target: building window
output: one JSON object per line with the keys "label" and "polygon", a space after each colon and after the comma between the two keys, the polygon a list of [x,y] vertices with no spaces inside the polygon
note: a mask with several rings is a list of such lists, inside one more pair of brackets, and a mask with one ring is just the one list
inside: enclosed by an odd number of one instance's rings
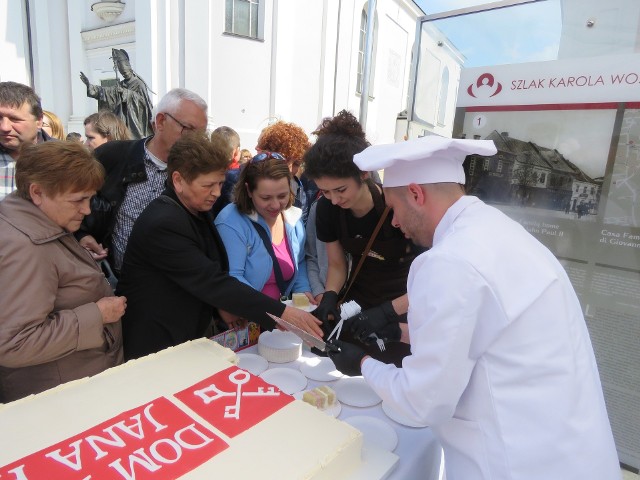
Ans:
{"label": "building window", "polygon": [[485,158],[484,161],[484,171],[488,171],[489,169],[490,164],[490,160],[487,158]]}
{"label": "building window", "polygon": [[[367,19],[368,1],[362,9],[359,35],[358,58],[356,91],[360,94],[362,93],[362,87],[364,72],[364,66],[365,52],[367,29],[368,28]],[[372,54],[370,61],[370,71],[369,92],[369,96],[372,97],[375,73],[375,61],[377,49],[377,19],[374,15],[373,45]]]}
{"label": "building window", "polygon": [[502,172],[503,166],[503,160],[498,160],[497,167],[497,172],[500,173]]}
{"label": "building window", "polygon": [[260,0],[226,0],[225,21],[225,32],[253,38],[261,38],[261,29],[259,24],[260,8]]}
{"label": "building window", "polygon": [[539,179],[539,183],[544,184],[546,179],[546,174],[544,173],[540,173]]}
{"label": "building window", "polygon": [[474,175],[475,171],[476,159],[474,158],[470,160],[469,167],[469,175],[472,176]]}

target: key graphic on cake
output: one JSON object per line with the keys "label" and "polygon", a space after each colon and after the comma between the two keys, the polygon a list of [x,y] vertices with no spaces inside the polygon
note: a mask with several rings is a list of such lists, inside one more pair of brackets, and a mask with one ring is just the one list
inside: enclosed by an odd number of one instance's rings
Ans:
{"label": "key graphic on cake", "polygon": [[262,386],[257,388],[257,390],[252,392],[242,392],[242,385],[250,381],[250,373],[239,369],[228,376],[231,383],[235,384],[237,388],[235,392],[226,392],[220,389],[213,383],[207,387],[199,390],[194,391],[194,394],[201,398],[206,405],[222,397],[235,396],[235,403],[232,405],[225,406],[224,418],[240,419],[240,414],[241,398],[244,396],[279,396],[281,392],[276,392],[274,387],[268,387],[266,391]]}

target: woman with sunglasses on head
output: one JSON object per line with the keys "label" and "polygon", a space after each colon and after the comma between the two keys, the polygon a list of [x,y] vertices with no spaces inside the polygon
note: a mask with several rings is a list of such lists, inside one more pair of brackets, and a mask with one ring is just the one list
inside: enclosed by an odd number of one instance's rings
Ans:
{"label": "woman with sunglasses on head", "polygon": [[[339,294],[345,285],[350,285],[345,300],[354,300],[364,309],[361,314],[347,323],[356,338],[364,342],[371,333],[377,333],[381,339],[399,340],[401,333],[398,323],[406,320],[407,304],[406,283],[411,263],[420,251],[397,229],[392,226],[392,212],[386,212],[384,196],[381,186],[370,179],[369,173],[361,171],[353,161],[353,156],[370,146],[358,121],[351,113],[343,110],[333,118],[325,119],[315,133],[319,138],[304,156],[306,172],[315,182],[323,196],[318,201],[316,215],[317,238],[326,243],[329,266],[323,296],[315,298],[320,302],[314,313],[322,322],[326,334],[327,321],[339,319]],[[377,226],[379,230],[368,252],[364,252]],[[350,270],[344,253],[350,253],[352,260]],[[360,269],[357,273],[357,266],[365,253]]]}
{"label": "woman with sunglasses on head", "polygon": [[257,153],[265,152],[277,152],[285,158],[292,174],[291,181],[291,186],[294,196],[294,205],[302,210],[302,220],[306,224],[310,207],[317,193],[317,187],[302,174],[303,156],[310,146],[309,138],[303,129],[296,124],[282,121],[277,121],[262,130],[256,146]]}
{"label": "woman with sunglasses on head", "polygon": [[267,312],[280,317],[316,336],[321,335],[320,321],[307,312],[287,306],[228,275],[233,253],[227,252],[211,216],[211,208],[219,197],[229,163],[228,143],[219,136],[197,132],[185,133],[170,149],[167,165],[167,185],[163,193],[149,204],[137,219],[128,242],[117,290],[127,297],[128,310],[123,322],[125,360],[137,358],[186,341],[217,333],[217,326],[232,328],[241,327],[249,320],[259,323],[263,328],[273,328],[275,322],[267,316]]}
{"label": "woman with sunglasses on head", "polygon": [[307,277],[304,249],[305,229],[302,220],[302,209],[293,206],[293,194],[290,187],[292,176],[284,157],[277,153],[263,152],[255,156],[241,171],[234,193],[234,203],[226,206],[216,217],[215,223],[229,256],[230,275],[275,299],[288,299],[292,293],[305,293],[311,302],[315,304]]}

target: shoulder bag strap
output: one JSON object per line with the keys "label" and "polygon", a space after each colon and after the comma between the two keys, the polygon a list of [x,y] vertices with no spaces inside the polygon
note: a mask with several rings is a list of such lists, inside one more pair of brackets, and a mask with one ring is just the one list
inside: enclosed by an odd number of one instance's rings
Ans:
{"label": "shoulder bag strap", "polygon": [[261,238],[268,253],[272,260],[275,279],[281,296],[281,301],[285,296],[288,283],[284,281],[283,275],[278,261],[275,254],[271,240],[263,226],[256,222],[250,219],[254,227]]}
{"label": "shoulder bag strap", "polygon": [[341,298],[339,304],[343,303],[359,272],[364,262],[367,257],[372,245],[376,238],[384,222],[387,217],[391,207],[386,206],[371,236],[366,246],[350,280],[348,285]]}

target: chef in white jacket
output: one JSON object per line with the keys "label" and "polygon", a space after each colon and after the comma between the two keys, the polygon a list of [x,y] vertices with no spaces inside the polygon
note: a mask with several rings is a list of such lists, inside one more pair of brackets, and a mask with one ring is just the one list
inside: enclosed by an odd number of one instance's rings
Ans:
{"label": "chef in white jacket", "polygon": [[384,169],[384,187],[387,204],[393,208],[393,224],[416,243],[431,249],[414,260],[408,279],[409,310],[408,325],[412,354],[404,359],[401,369],[368,357],[358,346],[337,341],[342,351],[331,356],[338,369],[349,375],[362,375],[388,405],[415,421],[431,427],[444,448],[447,480],[616,480],[621,474],[594,355],[579,301],[565,272],[552,253],[517,223],[496,209],[463,192],[465,178],[462,163],[469,153],[490,156],[497,153],[492,141],[455,140],[432,136],[397,144],[372,146],[353,158],[362,171]]}

